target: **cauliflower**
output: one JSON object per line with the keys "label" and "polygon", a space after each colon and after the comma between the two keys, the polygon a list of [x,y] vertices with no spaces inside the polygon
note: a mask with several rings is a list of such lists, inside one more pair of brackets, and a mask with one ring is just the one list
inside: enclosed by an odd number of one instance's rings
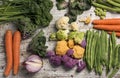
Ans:
{"label": "cauliflower", "polygon": [[56,33],[51,33],[53,34],[50,34],[49,40],[56,40],[57,38],[56,37]]}
{"label": "cauliflower", "polygon": [[58,41],[55,49],[57,55],[65,55],[69,48],[67,45],[67,42],[64,40],[60,41]]}
{"label": "cauliflower", "polygon": [[60,40],[67,40],[68,36],[68,31],[66,30],[58,30],[56,34],[57,39]]}
{"label": "cauliflower", "polygon": [[70,32],[68,35],[68,39],[74,39],[74,42],[78,44],[80,44],[84,38],[84,32],[72,31],[74,32]]}
{"label": "cauliflower", "polygon": [[80,44],[84,38],[84,32],[78,32],[75,37],[74,39],[75,43]]}
{"label": "cauliflower", "polygon": [[61,56],[58,56],[56,55],[51,57],[50,56],[49,60],[52,65],[56,66],[60,66],[61,64]]}
{"label": "cauliflower", "polygon": [[68,39],[74,39],[76,37],[77,31],[73,31],[68,34]]}
{"label": "cauliflower", "polygon": [[68,42],[68,46],[69,48],[73,48],[74,44],[74,40],[73,39],[69,39]]}
{"label": "cauliflower", "polygon": [[72,22],[70,25],[71,30],[76,31],[78,31],[79,30],[78,25],[76,22]]}
{"label": "cauliflower", "polygon": [[59,29],[67,29],[68,27],[69,17],[65,16],[60,18],[56,21],[56,28]]}
{"label": "cauliflower", "polygon": [[74,58],[79,59],[83,57],[85,49],[79,46],[80,45],[75,45],[73,48],[74,51],[73,56]]}

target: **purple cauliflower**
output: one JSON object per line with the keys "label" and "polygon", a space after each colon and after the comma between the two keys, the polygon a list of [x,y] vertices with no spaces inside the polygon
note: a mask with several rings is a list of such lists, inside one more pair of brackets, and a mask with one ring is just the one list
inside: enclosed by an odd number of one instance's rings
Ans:
{"label": "purple cauliflower", "polygon": [[76,59],[70,58],[69,61],[65,62],[64,64],[66,68],[70,68],[70,69],[74,67],[78,62],[78,60]]}
{"label": "purple cauliflower", "polygon": [[55,56],[55,52],[51,50],[52,51],[48,51],[46,54],[46,57],[50,58],[51,56]]}
{"label": "purple cauliflower", "polygon": [[73,49],[69,49],[66,54],[66,55],[71,56],[72,56],[74,52]]}
{"label": "purple cauliflower", "polygon": [[63,55],[61,59],[63,63],[69,62],[68,61],[72,58],[66,55]]}
{"label": "purple cauliflower", "polygon": [[87,44],[85,39],[83,40],[82,41],[80,45],[84,48],[86,47],[86,43]]}
{"label": "purple cauliflower", "polygon": [[50,56],[49,60],[52,65],[56,66],[60,66],[61,64],[61,56],[58,56],[56,55],[51,57]]}
{"label": "purple cauliflower", "polygon": [[83,61],[79,61],[77,65],[77,72],[79,72],[83,70],[86,66],[86,63]]}

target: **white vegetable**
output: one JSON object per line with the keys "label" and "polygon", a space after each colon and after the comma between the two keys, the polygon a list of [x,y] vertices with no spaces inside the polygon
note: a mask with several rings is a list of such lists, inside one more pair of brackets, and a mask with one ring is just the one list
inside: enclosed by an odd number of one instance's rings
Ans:
{"label": "white vegetable", "polygon": [[72,22],[70,25],[71,30],[75,31],[79,29],[78,26],[79,25],[75,22]]}
{"label": "white vegetable", "polygon": [[60,18],[56,21],[56,28],[59,29],[67,29],[68,27],[69,17],[65,16]]}

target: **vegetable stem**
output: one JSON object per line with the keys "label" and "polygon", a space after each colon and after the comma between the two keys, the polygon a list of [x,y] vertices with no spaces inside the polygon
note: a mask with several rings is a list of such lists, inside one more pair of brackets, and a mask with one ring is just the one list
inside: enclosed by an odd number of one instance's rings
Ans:
{"label": "vegetable stem", "polygon": [[116,12],[120,12],[120,9],[118,8],[114,8],[106,6],[107,5],[100,4],[96,2],[92,2],[93,6],[97,7],[111,11]]}

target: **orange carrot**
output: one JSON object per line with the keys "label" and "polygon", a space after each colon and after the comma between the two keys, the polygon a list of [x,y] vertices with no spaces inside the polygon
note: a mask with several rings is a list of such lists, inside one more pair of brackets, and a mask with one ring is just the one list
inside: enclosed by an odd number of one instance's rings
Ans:
{"label": "orange carrot", "polygon": [[120,31],[120,25],[94,25],[93,28],[101,30],[114,31]]}
{"label": "orange carrot", "polygon": [[120,25],[120,18],[116,18],[112,19],[108,19],[98,20],[93,20],[92,23],[96,25]]}
{"label": "orange carrot", "polygon": [[19,58],[20,54],[20,47],[21,35],[19,31],[17,31],[14,33],[13,40],[13,72],[15,76],[18,72],[19,70],[20,56]]}
{"label": "orange carrot", "polygon": [[12,68],[12,61],[13,63],[12,58],[12,31],[11,30],[7,30],[6,34],[5,35],[5,43],[6,57],[6,65],[4,73],[5,76],[8,76],[9,75]]}
{"label": "orange carrot", "polygon": [[[115,32],[117,37],[120,37],[120,32]],[[108,31],[108,34],[112,34],[112,32]]]}

